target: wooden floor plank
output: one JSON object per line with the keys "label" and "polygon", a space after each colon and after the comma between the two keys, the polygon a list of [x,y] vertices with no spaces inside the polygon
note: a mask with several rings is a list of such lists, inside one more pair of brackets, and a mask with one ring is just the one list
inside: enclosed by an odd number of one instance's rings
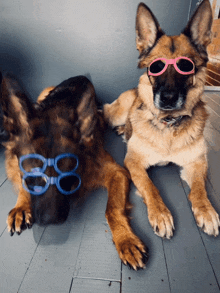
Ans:
{"label": "wooden floor plank", "polygon": [[[204,233],[199,229],[199,231],[207,253],[215,275],[219,285],[220,285],[220,252],[219,254],[220,248],[220,236],[216,237],[211,237]],[[216,210],[220,215],[220,197],[214,192],[213,188],[209,182],[207,182],[206,186],[209,199]],[[189,188],[185,182],[183,180],[182,184],[187,195],[189,192]]]}
{"label": "wooden floor plank", "polygon": [[220,105],[220,92],[206,92],[205,90],[205,95],[206,95],[211,99],[217,104]]}
{"label": "wooden floor plank", "polygon": [[212,125],[216,130],[220,132],[220,124],[219,122],[220,118],[218,114],[208,105],[207,104],[206,108],[208,112],[209,116],[209,120]]}
{"label": "wooden floor plank", "polygon": [[219,194],[220,190],[220,182],[219,178],[220,170],[220,156],[219,152],[215,152],[213,149],[209,149],[208,156],[208,178],[213,187],[217,194]]}
{"label": "wooden floor plank", "polygon": [[124,161],[126,148],[126,144],[123,141],[122,137],[118,135],[117,135],[116,131],[112,131],[112,129],[107,129],[105,133],[105,149],[112,155],[116,162],[122,166],[124,165]]}
{"label": "wooden floor plank", "polygon": [[105,212],[107,201],[107,191],[99,190],[90,196],[86,204],[87,204],[89,208],[85,225],[79,253],[77,263],[76,270],[73,276],[81,277],[85,277],[103,279],[115,281],[120,281],[121,273],[121,263],[114,245],[112,241],[112,237],[111,232],[106,220],[105,216]]}
{"label": "wooden floor plank", "polygon": [[18,292],[19,287],[28,268],[42,234],[44,229],[37,226],[36,237],[33,237],[33,232],[30,230],[24,231],[20,236],[16,235],[12,237],[5,231],[0,239],[0,293],[13,293]]}
{"label": "wooden floor plank", "polygon": [[220,145],[220,132],[217,131],[211,124],[209,120],[208,120],[206,124],[206,126],[204,131],[205,139],[206,139],[208,143],[216,153],[218,155],[219,155]]}
{"label": "wooden floor plank", "polygon": [[131,270],[123,264],[122,269],[122,293],[131,293],[135,292],[142,293],[170,293],[169,283],[163,249],[162,239],[155,235],[149,223],[147,215],[147,209],[141,197],[136,194],[136,188],[132,185],[130,196],[130,200],[133,206],[131,214],[131,224],[134,231],[136,233],[149,249],[149,259],[144,270],[135,271]]}
{"label": "wooden floor plank", "polygon": [[178,170],[176,166],[166,166],[168,167],[154,168],[151,175],[155,184],[167,202],[170,209],[174,217],[175,227],[175,232],[174,237],[170,240],[163,240],[164,248],[168,271],[171,289],[171,292],[185,293],[198,292],[217,292],[218,286],[205,248],[198,230],[192,213],[190,208],[178,174]]}
{"label": "wooden floor plank", "polygon": [[83,278],[74,278],[72,284],[72,288],[70,292],[71,293],[85,292],[86,293],[120,293],[120,283],[118,282],[116,282],[101,280]]}
{"label": "wooden floor plank", "polygon": [[[69,216],[66,222],[60,225],[51,225],[46,228],[38,247],[32,260],[21,286],[19,293],[34,292],[32,293],[45,292],[51,292],[55,293],[62,292],[69,292],[73,274],[75,269],[77,258],[82,237],[86,215],[84,208],[84,204],[80,205],[75,204],[72,208]],[[38,226],[35,224],[34,228]]]}
{"label": "wooden floor plank", "polygon": [[215,111],[219,116],[220,114],[220,105],[215,101],[216,100],[212,98],[214,97],[209,94],[205,94],[205,100],[209,107]]}

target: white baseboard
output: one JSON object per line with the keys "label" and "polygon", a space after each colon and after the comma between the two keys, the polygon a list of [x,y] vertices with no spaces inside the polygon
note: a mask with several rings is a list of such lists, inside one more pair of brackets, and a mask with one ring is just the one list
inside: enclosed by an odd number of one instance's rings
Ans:
{"label": "white baseboard", "polygon": [[206,86],[204,87],[205,91],[220,91],[220,86]]}

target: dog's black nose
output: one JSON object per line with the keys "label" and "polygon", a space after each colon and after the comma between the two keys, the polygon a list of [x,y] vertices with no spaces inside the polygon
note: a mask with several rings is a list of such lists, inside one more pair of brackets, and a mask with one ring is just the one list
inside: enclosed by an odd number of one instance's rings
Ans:
{"label": "dog's black nose", "polygon": [[161,96],[161,100],[165,101],[170,100],[174,98],[176,97],[174,96],[177,96],[175,92],[171,91],[166,91],[168,92],[162,92]]}

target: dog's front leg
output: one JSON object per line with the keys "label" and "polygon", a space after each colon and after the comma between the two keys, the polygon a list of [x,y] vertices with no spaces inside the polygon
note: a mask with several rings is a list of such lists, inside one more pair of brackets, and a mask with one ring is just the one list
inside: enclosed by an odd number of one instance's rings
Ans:
{"label": "dog's front leg", "polygon": [[143,159],[137,155],[133,153],[132,154],[128,152],[125,159],[125,165],[131,174],[131,178],[134,184],[137,188],[145,203],[147,207],[148,211],[148,215],[149,221],[156,235],[170,239],[173,235],[174,225],[172,216],[170,212],[164,203],[160,195],[158,190],[152,182],[149,177],[143,165]]}
{"label": "dog's front leg", "polygon": [[22,188],[21,189],[19,193],[15,207],[9,212],[7,220],[8,232],[9,230],[11,237],[16,232],[20,236],[21,232],[27,228],[31,228],[32,226],[32,212],[31,205],[30,194]]}
{"label": "dog's front leg", "polygon": [[113,236],[113,242],[114,242],[120,258],[124,264],[129,266],[136,270],[140,268],[144,268],[148,258],[147,248],[140,239],[136,236],[132,230],[129,222],[128,211],[131,207],[128,202],[129,188],[130,178],[129,174],[125,169],[120,166],[107,154],[108,158],[105,162],[103,167],[104,173],[104,184],[108,191],[108,201],[106,211],[106,217]]}
{"label": "dog's front leg", "polygon": [[188,197],[191,202],[192,206],[192,210],[194,214],[197,224],[203,231],[209,235],[217,236],[219,233],[219,227],[220,225],[219,216],[209,201],[205,187],[205,182],[207,174],[207,160],[205,154],[192,163],[183,166],[182,177],[185,181],[186,180],[191,189]]}

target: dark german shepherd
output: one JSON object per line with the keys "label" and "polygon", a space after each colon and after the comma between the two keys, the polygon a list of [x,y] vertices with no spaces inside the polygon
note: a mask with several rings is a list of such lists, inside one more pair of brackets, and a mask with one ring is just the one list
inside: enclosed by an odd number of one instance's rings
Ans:
{"label": "dark german shepherd", "polygon": [[158,191],[148,176],[146,169],[153,165],[162,165],[171,162],[182,167],[182,178],[186,180],[191,189],[189,196],[192,205],[192,209],[197,223],[207,234],[217,236],[219,232],[219,217],[209,201],[205,187],[205,181],[207,174],[207,149],[203,133],[206,121],[208,117],[202,97],[206,74],[206,66],[208,59],[206,48],[211,41],[212,10],[208,0],[204,0],[199,6],[183,31],[179,36],[167,36],[160,27],[158,22],[153,14],[145,4],[139,3],[136,20],[136,44],[140,54],[139,59],[139,68],[148,68],[140,78],[138,87],[124,93],[110,105],[104,105],[104,115],[107,121],[114,127],[120,127],[119,132],[124,132],[127,143],[127,153],[125,159],[125,165],[130,172],[132,179],[148,208],[148,217],[154,231],[159,236],[168,238],[172,237],[174,226],[172,215],[164,203]]}
{"label": "dark german shepherd", "polygon": [[106,212],[106,218],[111,229],[115,246],[122,261],[135,269],[143,268],[147,260],[147,251],[145,246],[133,232],[130,226],[127,212],[129,208],[128,199],[130,177],[127,171],[116,163],[113,159],[103,148],[103,138],[104,122],[102,116],[97,109],[95,99],[95,91],[91,82],[85,76],[78,76],[66,80],[57,86],[46,89],[40,96],[36,104],[32,103],[14,78],[7,76],[2,79],[2,91],[0,101],[3,114],[3,126],[10,138],[3,144],[5,148],[7,176],[12,182],[18,193],[18,197],[16,205],[9,213],[7,221],[8,229],[12,236],[15,232],[19,235],[26,227],[30,228],[34,222],[44,225],[63,222],[67,218],[70,207],[70,197],[81,196],[88,191],[102,186],[108,189],[108,200]]}

